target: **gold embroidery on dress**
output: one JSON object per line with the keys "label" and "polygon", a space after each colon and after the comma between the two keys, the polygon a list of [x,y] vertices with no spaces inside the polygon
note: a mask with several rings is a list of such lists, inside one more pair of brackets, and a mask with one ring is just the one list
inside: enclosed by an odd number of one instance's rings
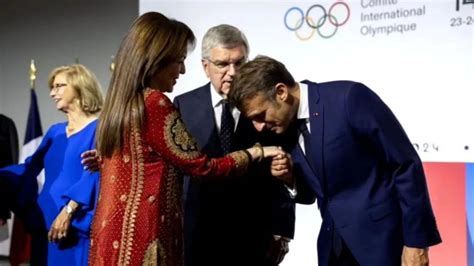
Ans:
{"label": "gold embroidery on dress", "polygon": [[126,154],[124,155],[123,156],[123,160],[126,164],[127,163],[130,161],[130,156]]}
{"label": "gold embroidery on dress", "polygon": [[247,154],[243,151],[238,151],[227,154],[232,157],[234,160],[236,167],[236,174],[239,175],[244,174],[247,170],[248,166],[250,162],[250,159]]}
{"label": "gold embroidery on dress", "polygon": [[130,137],[130,145],[132,164],[132,174],[130,191],[123,219],[121,241],[118,265],[129,265],[132,253],[133,245],[135,234],[135,229],[136,217],[141,196],[143,191],[144,167],[143,148],[141,142],[140,131],[135,121],[132,121],[132,127]]}
{"label": "gold embroidery on dress", "polygon": [[188,132],[185,127],[176,110],[168,115],[165,119],[164,130],[164,134],[165,142],[170,151],[175,155],[181,159],[194,159],[199,156],[199,152],[197,148],[197,143]]}
{"label": "gold embroidery on dress", "polygon": [[158,239],[163,253],[159,262],[167,266],[172,261],[177,266],[183,265],[183,262],[178,260],[179,258],[183,258],[182,234],[183,222],[183,215],[181,198],[182,196],[182,180],[179,175],[176,168],[171,165],[168,165],[166,171],[165,179],[163,180],[164,192],[164,196],[163,200],[164,204],[162,210],[161,227],[162,229],[159,233]]}
{"label": "gold embroidery on dress", "polygon": [[[147,248],[145,252],[143,260],[142,265],[147,266],[153,266],[158,265],[158,248],[157,241],[156,239],[150,243]],[[160,264],[160,266],[163,266],[163,264]]]}
{"label": "gold embroidery on dress", "polygon": [[154,90],[150,88],[146,88],[143,92],[144,98],[145,101],[148,97],[153,91]]}

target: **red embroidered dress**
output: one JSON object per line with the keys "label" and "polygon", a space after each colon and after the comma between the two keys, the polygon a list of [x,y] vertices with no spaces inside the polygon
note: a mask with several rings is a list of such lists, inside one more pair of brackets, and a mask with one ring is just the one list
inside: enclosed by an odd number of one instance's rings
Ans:
{"label": "red embroidered dress", "polygon": [[249,162],[248,156],[242,151],[232,153],[221,159],[211,159],[198,151],[196,144],[185,128],[177,111],[169,99],[161,91],[148,89],[145,93],[145,122],[142,133],[135,126],[125,141],[123,149],[104,161],[101,170],[101,180],[98,204],[92,226],[89,265],[154,265],[177,266],[183,264],[183,240],[182,182],[182,172],[193,176],[210,177],[223,177],[233,173],[245,171]]}

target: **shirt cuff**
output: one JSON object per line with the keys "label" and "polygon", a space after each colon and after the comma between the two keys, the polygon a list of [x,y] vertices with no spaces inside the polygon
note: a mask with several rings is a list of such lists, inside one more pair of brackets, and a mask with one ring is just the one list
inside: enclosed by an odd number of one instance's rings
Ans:
{"label": "shirt cuff", "polygon": [[296,186],[293,188],[292,188],[285,184],[286,185],[284,185],[288,192],[291,199],[295,199],[297,195],[297,191]]}
{"label": "shirt cuff", "polygon": [[286,237],[285,237],[278,235],[273,235],[273,239],[276,241],[282,239],[286,241],[287,242],[289,242],[293,239]]}

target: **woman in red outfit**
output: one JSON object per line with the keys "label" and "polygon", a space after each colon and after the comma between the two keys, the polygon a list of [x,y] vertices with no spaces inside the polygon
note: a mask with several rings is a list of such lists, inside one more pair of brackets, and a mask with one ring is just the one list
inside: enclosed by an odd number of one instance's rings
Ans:
{"label": "woman in red outfit", "polygon": [[102,158],[100,193],[97,208],[92,227],[91,240],[90,265],[167,265],[174,266],[183,264],[182,225],[183,221],[181,197],[182,191],[182,172],[190,175],[205,178],[221,178],[233,173],[246,171],[249,162],[283,153],[276,147],[253,147],[244,151],[233,152],[223,158],[215,159],[208,158],[197,149],[196,144],[185,128],[179,114],[164,92],[171,92],[180,74],[185,74],[184,60],[189,48],[194,46],[195,38],[189,27],[179,21],[171,20],[156,12],[151,12],[143,15],[136,20],[122,42],[116,60],[116,64],[99,124],[97,138],[97,149]]}

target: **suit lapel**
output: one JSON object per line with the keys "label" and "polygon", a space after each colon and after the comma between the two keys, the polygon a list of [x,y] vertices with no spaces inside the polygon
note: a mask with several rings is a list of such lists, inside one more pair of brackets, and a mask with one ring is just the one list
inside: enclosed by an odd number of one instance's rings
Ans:
{"label": "suit lapel", "polygon": [[294,164],[295,169],[299,168],[300,172],[306,180],[307,183],[317,195],[317,198],[323,198],[323,192],[321,184],[316,171],[315,171],[313,166],[309,159],[305,155],[302,150],[299,144],[296,144],[291,153]]}
{"label": "suit lapel", "polygon": [[[210,84],[206,84],[208,85],[202,87],[197,94],[193,103],[194,113],[194,117],[192,125],[193,127],[192,131],[196,140],[202,149],[206,149],[207,151],[207,146],[212,144],[219,143],[215,122],[214,115],[214,110],[212,104],[210,89]],[[214,148],[209,150],[214,150],[215,146]]]}

